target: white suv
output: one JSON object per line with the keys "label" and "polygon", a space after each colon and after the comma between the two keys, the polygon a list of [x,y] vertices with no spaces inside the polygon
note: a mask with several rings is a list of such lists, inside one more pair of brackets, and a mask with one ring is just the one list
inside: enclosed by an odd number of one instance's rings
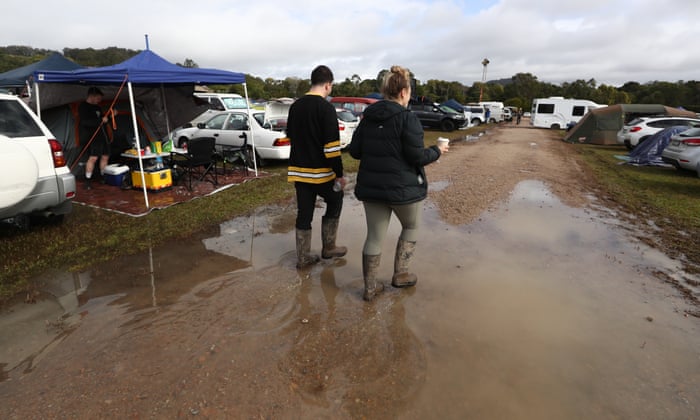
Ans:
{"label": "white suv", "polygon": [[39,215],[50,217],[52,221],[59,222],[63,220],[63,216],[71,211],[73,199],[76,193],[75,178],[68,167],[61,145],[45,125],[19,97],[7,94],[0,94],[0,221],[11,221],[25,229],[30,226],[30,216]]}
{"label": "white suv", "polygon": [[628,149],[632,149],[652,135],[666,128],[674,126],[683,126],[692,127],[700,124],[700,119],[681,117],[661,116],[663,117],[642,117],[634,119],[625,125],[617,134],[617,140],[619,144],[624,144]]}
{"label": "white suv", "polygon": [[246,99],[239,94],[231,93],[207,93],[195,92],[193,95],[199,103],[206,103],[209,109],[205,111],[190,122],[191,126],[195,126],[200,122],[204,122],[208,120],[213,116],[221,111],[247,109],[248,105]]}
{"label": "white suv", "polygon": [[486,112],[485,107],[477,104],[470,104],[464,106],[465,112],[469,112],[471,116],[471,120],[469,121],[471,125],[476,126],[486,123]]}

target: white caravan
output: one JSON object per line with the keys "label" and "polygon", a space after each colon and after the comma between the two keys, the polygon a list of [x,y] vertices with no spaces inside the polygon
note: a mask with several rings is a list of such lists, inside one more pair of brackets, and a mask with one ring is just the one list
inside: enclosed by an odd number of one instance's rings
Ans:
{"label": "white caravan", "polygon": [[565,129],[570,124],[575,124],[591,109],[599,108],[603,106],[589,100],[564,98],[562,97],[551,97],[547,98],[538,98],[533,100],[531,118],[531,126],[556,129]]}
{"label": "white caravan", "polygon": [[479,104],[489,109],[489,122],[501,122],[505,120],[504,106],[503,102],[489,101],[482,101],[484,102],[479,102]]}

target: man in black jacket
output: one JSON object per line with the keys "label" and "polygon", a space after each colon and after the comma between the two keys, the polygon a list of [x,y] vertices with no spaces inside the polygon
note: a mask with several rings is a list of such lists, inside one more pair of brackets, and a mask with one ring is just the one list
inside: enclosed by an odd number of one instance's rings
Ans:
{"label": "man in black jacket", "polygon": [[101,107],[99,105],[102,100],[103,96],[102,92],[96,87],[89,87],[86,100],[80,104],[78,109],[79,117],[79,133],[81,145],[88,153],[88,157],[85,168],[85,185],[86,189],[91,189],[91,179],[99,158],[99,170],[102,174],[109,161],[110,149],[109,141],[102,126],[107,120],[107,116],[103,114]]}
{"label": "man in black jacket", "polygon": [[287,134],[291,142],[288,176],[288,181],[295,184],[297,203],[296,234],[297,268],[304,268],[319,261],[319,256],[310,254],[313,213],[317,196],[321,196],[326,202],[326,211],[322,221],[322,258],[343,257],[347,251],[346,247],[339,247],[335,245],[340,214],[342,209],[344,180],[337,116],[335,109],[326,99],[332,90],[333,74],[328,67],[322,65],[315,68],[311,74],[311,90],[291,105],[289,112],[287,126]]}

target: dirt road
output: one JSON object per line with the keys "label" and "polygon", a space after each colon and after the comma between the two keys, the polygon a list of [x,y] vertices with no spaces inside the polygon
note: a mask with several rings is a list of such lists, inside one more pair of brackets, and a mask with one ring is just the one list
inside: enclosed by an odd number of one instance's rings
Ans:
{"label": "dirt road", "polygon": [[437,202],[442,216],[450,223],[461,224],[470,222],[484,211],[505,199],[518,182],[528,179],[536,179],[545,182],[554,194],[571,206],[582,206],[588,201],[587,197],[592,191],[591,180],[578,164],[573,152],[573,146],[559,140],[558,131],[531,129],[524,125],[506,125],[485,131],[486,141],[480,141],[478,136],[467,140],[452,140],[449,155],[426,169],[430,181],[448,180],[450,185],[445,189],[431,194],[431,198]]}
{"label": "dirt road", "polygon": [[[424,205],[423,234],[412,264],[420,279],[417,286],[408,290],[388,288],[373,304],[363,302],[360,253],[364,237],[364,209],[348,192],[338,239],[350,249],[347,257],[299,271],[294,268],[294,209],[282,206],[260,209],[250,216],[234,219],[189,240],[153,249],[147,254],[115,260],[79,274],[60,269],[45,276],[55,300],[17,309],[0,317],[0,417],[9,419],[96,418],[412,418],[697,418],[700,414],[700,319],[686,316],[689,304],[671,287],[654,277],[659,270],[679,270],[674,261],[630,237],[607,212],[585,208],[594,190],[571,154],[572,147],[545,130],[506,127],[490,130],[478,140],[454,140],[449,153],[427,169],[432,193]],[[391,278],[394,242],[384,244],[380,278]],[[320,207],[314,217],[315,249],[319,250]],[[399,227],[393,222],[387,236],[397,238]]]}

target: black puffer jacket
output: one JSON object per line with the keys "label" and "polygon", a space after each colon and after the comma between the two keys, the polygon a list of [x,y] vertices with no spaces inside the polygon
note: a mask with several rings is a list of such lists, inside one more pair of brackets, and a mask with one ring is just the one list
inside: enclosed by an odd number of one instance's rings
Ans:
{"label": "black puffer jacket", "polygon": [[353,136],[349,149],[351,157],[361,160],[355,190],[355,194],[359,200],[392,204],[408,204],[423,200],[427,195],[427,182],[424,166],[440,158],[440,152],[436,145],[425,149],[423,141],[423,129],[420,122],[414,114],[396,102],[384,100],[371,105],[364,111],[364,115]]}

